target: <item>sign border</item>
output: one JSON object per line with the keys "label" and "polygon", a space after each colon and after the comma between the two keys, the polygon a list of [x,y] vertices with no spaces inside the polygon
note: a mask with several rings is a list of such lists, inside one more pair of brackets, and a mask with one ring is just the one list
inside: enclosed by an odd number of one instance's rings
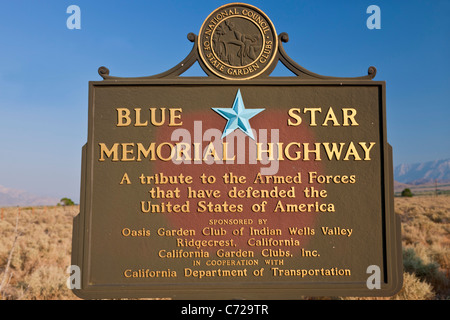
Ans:
{"label": "sign border", "polygon": [[[377,297],[392,296],[401,289],[403,280],[403,273],[400,222],[399,216],[395,214],[394,207],[392,147],[387,143],[386,116],[386,85],[385,81],[359,80],[349,80],[345,81],[331,80],[323,80],[299,81],[294,78],[275,78],[255,79],[251,81],[244,80],[228,81],[204,78],[195,79],[191,78],[131,80],[115,80],[93,81],[89,82],[89,108],[88,141],[83,148],[82,157],[82,164],[80,214],[74,218],[73,237],[72,264],[80,266],[82,271],[81,279],[82,289],[73,289],[74,294],[81,298],[88,299],[111,298],[165,298],[170,297],[174,299],[212,299],[267,299],[271,300],[286,299],[295,299],[301,296],[353,296],[357,297],[366,296]],[[95,160],[93,139],[94,135],[94,129],[95,88],[105,86],[150,86],[190,86],[194,85],[207,86],[267,86],[377,86],[379,92],[380,140],[384,145],[380,148],[382,163],[380,164],[383,174],[380,178],[382,187],[381,193],[384,209],[382,220],[383,225],[384,279],[381,284],[381,289],[374,289],[370,290],[364,285],[352,283],[335,284],[323,283],[276,282],[273,286],[267,287],[267,283],[259,285],[253,283],[251,288],[246,287],[242,288],[232,282],[228,282],[222,286],[214,288],[197,288],[191,285],[181,284],[118,285],[96,285],[89,283],[89,270],[90,264],[89,257],[91,228],[92,206],[92,197],[90,193],[93,180],[92,164]]]}

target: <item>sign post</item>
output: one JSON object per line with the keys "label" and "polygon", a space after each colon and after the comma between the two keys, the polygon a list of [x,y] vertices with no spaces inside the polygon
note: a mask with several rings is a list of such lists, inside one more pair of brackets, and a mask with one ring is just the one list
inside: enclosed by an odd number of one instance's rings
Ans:
{"label": "sign post", "polygon": [[[81,267],[81,287],[73,292],[82,298],[171,297],[177,299],[295,299],[300,296],[389,296],[395,294],[402,286],[400,223],[393,209],[392,150],[386,140],[385,81],[373,81],[376,71],[372,66],[365,77],[339,78],[319,75],[305,69],[290,59],[282,45],[289,39],[285,33],[277,35],[273,24],[263,11],[250,5],[239,3],[222,6],[208,16],[197,35],[188,34],[194,48],[184,61],[165,73],[149,77],[125,78],[110,76],[107,67],[98,69],[104,80],[90,82],[88,141],[83,150],[81,203],[80,214],[74,219],[72,264]],[[180,77],[196,60],[208,77]],[[292,77],[269,77],[278,62],[282,63],[296,75]]]}

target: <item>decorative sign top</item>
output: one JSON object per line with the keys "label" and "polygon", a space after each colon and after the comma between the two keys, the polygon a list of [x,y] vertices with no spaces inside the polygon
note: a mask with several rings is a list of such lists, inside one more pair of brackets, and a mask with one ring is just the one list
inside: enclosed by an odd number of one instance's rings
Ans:
{"label": "decorative sign top", "polygon": [[[356,77],[337,77],[321,75],[310,71],[298,64],[290,58],[281,44],[290,41],[287,33],[283,32],[277,35],[274,25],[264,12],[253,6],[242,3],[231,3],[218,8],[209,15],[202,25],[198,36],[193,33],[187,35],[188,40],[194,43],[192,50],[186,58],[171,69],[157,75],[138,77],[125,77],[111,76],[108,68],[103,66],[98,69],[98,73],[105,80],[128,80],[169,79],[176,79],[197,62],[209,78],[217,78],[229,80],[242,80],[268,78],[279,62],[280,62],[297,77],[288,77],[293,80],[336,80],[340,81],[371,80],[376,76],[376,68],[372,66],[368,68],[368,75]],[[282,77],[271,78],[271,81],[282,80]]]}
{"label": "decorative sign top", "polygon": [[278,41],[275,28],[270,20],[262,11],[257,8],[247,4],[237,3],[231,3],[223,6],[217,9],[209,15],[201,27],[199,35],[199,50],[200,56],[209,70],[220,77],[227,79],[236,80],[251,79],[261,74],[270,66],[276,55],[277,51]]}

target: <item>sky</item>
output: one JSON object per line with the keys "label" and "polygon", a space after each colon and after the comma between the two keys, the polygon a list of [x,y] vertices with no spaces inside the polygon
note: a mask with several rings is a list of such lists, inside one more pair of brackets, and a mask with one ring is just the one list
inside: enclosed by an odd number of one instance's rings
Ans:
{"label": "sky", "polygon": [[[100,66],[109,67],[111,75],[132,77],[154,75],[172,68],[187,56],[193,46],[186,37],[189,32],[198,33],[205,18],[218,7],[231,1],[203,1],[87,0],[83,1],[45,0],[0,0],[0,185],[44,196],[67,197],[79,201],[81,170],[81,148],[87,141],[88,105],[88,82],[102,80],[97,71]],[[375,80],[386,81],[386,104],[388,141],[394,149],[394,166],[404,163],[415,163],[450,158],[450,103],[447,96],[450,92],[450,0],[388,0],[348,0],[342,1],[308,0],[279,1],[244,1],[259,8],[270,17],[278,33],[285,32],[289,34],[289,42],[283,45],[291,59],[310,71],[327,76],[349,77],[366,75],[369,65],[378,68]],[[371,15],[366,12],[370,4],[380,7],[380,29],[368,29],[366,22]],[[73,13],[66,10],[71,4],[80,7],[80,29],[68,29],[67,22]],[[202,75],[200,70],[193,68],[184,75]],[[276,69],[274,75],[286,75],[285,71]]]}

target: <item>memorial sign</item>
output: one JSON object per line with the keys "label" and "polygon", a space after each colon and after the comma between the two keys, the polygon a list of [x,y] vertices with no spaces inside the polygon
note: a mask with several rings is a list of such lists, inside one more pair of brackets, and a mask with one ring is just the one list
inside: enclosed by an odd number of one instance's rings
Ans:
{"label": "memorial sign", "polygon": [[[327,77],[310,72],[290,59],[282,45],[289,39],[285,33],[277,35],[273,24],[261,10],[247,4],[235,3],[219,7],[204,21],[198,36],[190,33],[187,38],[194,43],[192,50],[185,60],[167,72],[154,76],[134,78],[113,77],[105,67],[98,69],[103,81],[90,82],[88,140],[83,149],[81,200],[80,213],[74,220],[72,264],[81,267],[81,287],[73,292],[82,298],[169,297],[183,299],[295,299],[301,296],[391,296],[402,287],[400,223],[393,210],[392,150],[386,138],[385,81],[373,81],[376,71],[372,66],[366,76],[351,78]],[[208,77],[179,77],[196,62],[200,64]],[[291,77],[269,77],[279,61],[296,75]]]}

